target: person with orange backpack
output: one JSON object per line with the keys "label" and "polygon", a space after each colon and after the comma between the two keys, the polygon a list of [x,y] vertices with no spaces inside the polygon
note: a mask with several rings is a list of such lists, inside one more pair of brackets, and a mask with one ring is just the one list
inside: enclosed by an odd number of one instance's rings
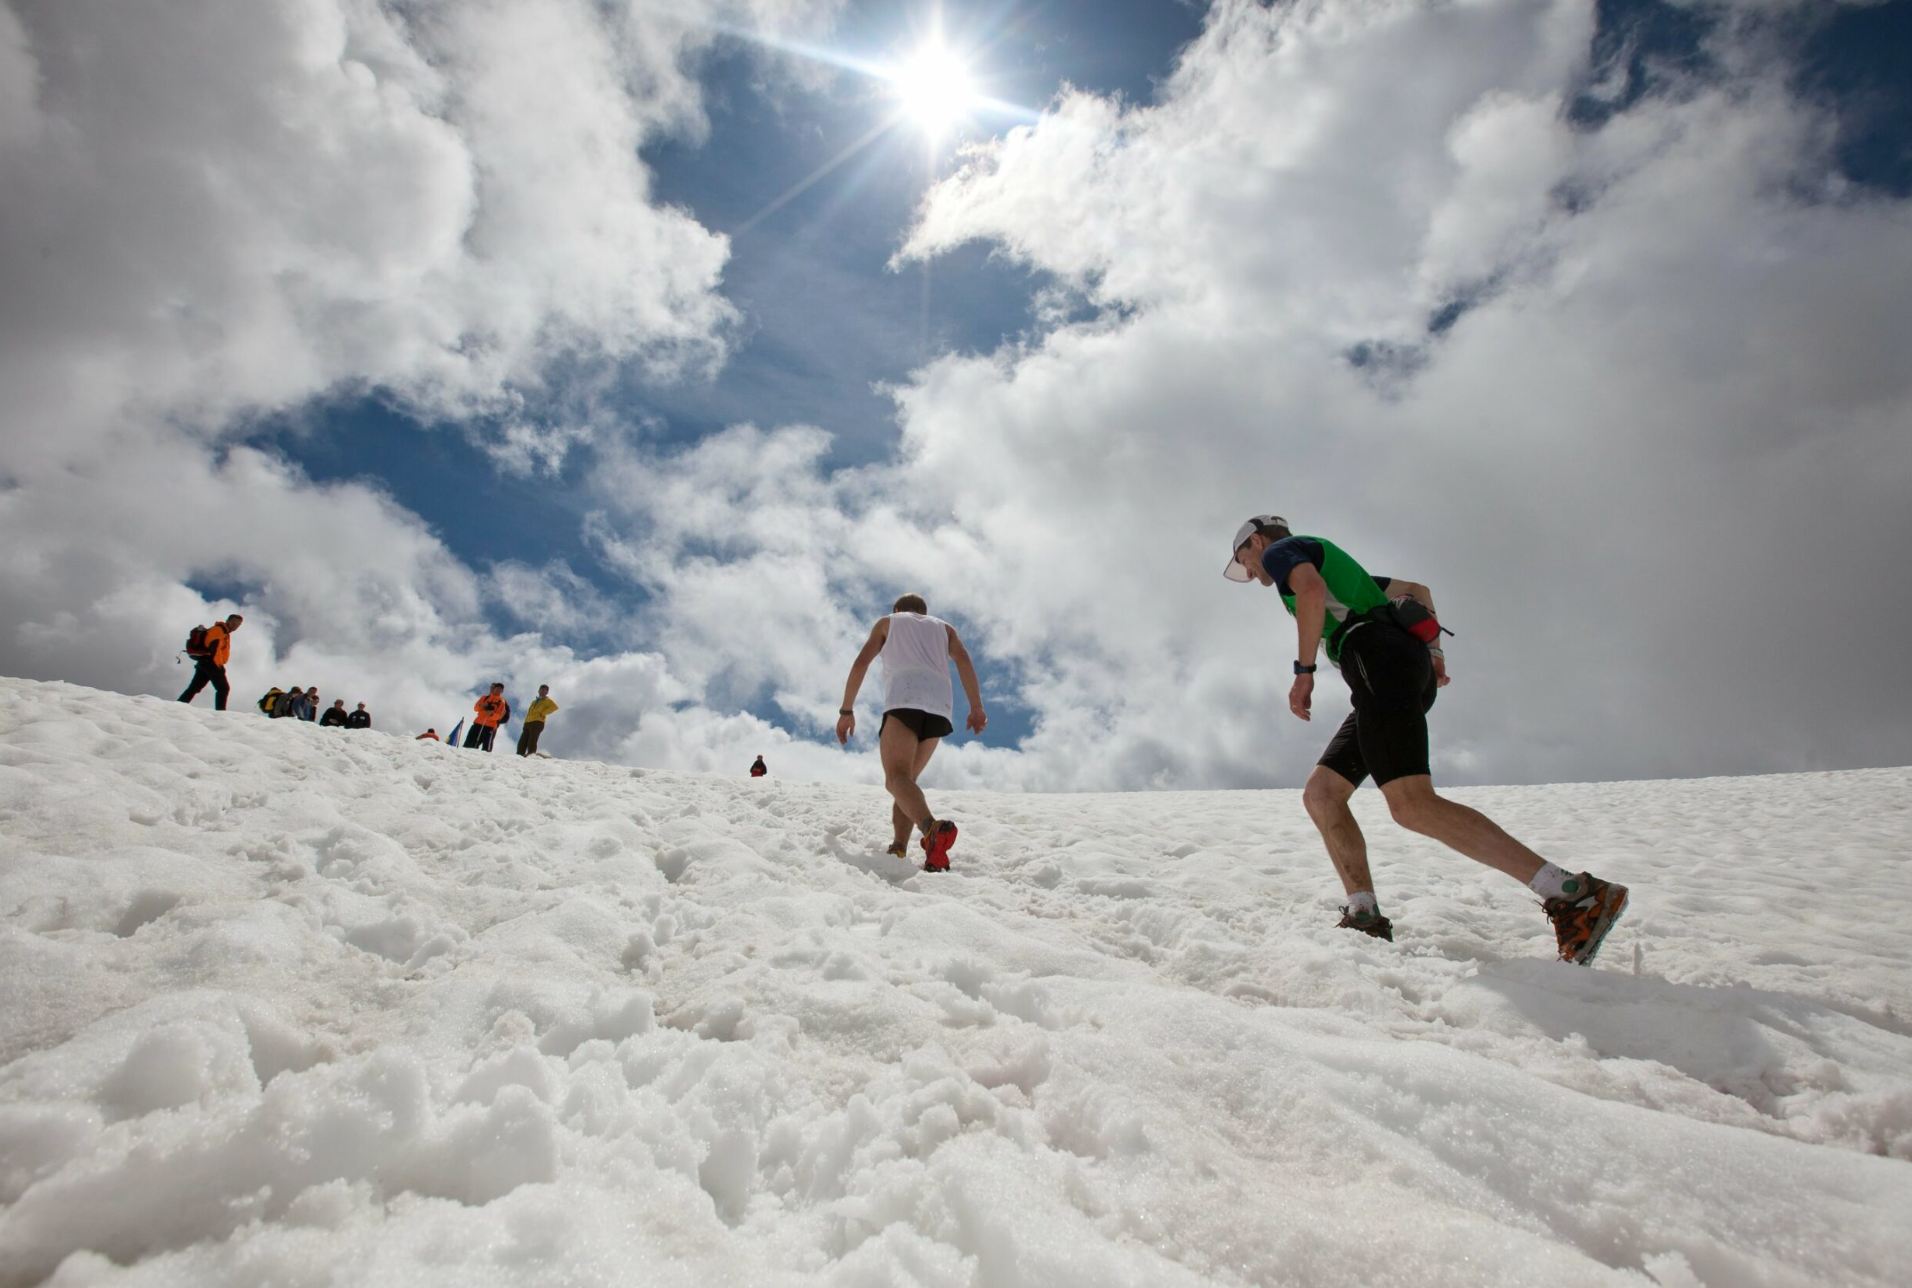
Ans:
{"label": "person with orange backpack", "polygon": [[177,700],[189,705],[210,682],[214,691],[216,710],[225,711],[230,688],[224,669],[230,655],[230,634],[242,624],[244,617],[234,612],[222,623],[196,627],[190,632],[184,652],[195,661],[195,671],[191,682]]}
{"label": "person with orange backpack", "polygon": [[488,753],[493,750],[493,742],[500,724],[509,722],[511,709],[503,696],[504,685],[496,682],[490,686],[490,692],[475,703],[472,724],[463,744],[466,749],[481,748]]}

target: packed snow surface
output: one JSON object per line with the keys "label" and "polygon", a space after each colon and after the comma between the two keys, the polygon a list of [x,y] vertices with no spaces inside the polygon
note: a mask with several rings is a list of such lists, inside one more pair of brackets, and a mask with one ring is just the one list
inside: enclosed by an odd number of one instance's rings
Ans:
{"label": "packed snow surface", "polygon": [[1554,963],[1549,927],[1524,888],[1391,826],[1374,791],[1359,798],[1394,944],[1335,929],[1337,888],[1296,792],[1004,796],[931,792],[963,830],[946,877],[888,857],[888,799],[875,789],[686,775],[516,757],[43,684],[0,680],[0,1283],[8,1285],[892,1285],[1078,1288],[1212,1284],[1902,1284],[1912,1257],[1912,771],[1458,791],[1550,857],[1631,885],[1634,905],[1593,971]]}

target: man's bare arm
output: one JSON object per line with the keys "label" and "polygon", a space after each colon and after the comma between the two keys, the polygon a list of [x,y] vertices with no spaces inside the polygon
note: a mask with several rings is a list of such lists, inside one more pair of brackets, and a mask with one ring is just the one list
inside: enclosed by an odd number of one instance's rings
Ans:
{"label": "man's bare arm", "polygon": [[948,627],[950,655],[956,666],[969,706],[969,714],[966,724],[973,732],[980,734],[986,725],[987,717],[983,707],[978,680],[970,657],[954,627]]}
{"label": "man's bare arm", "polygon": [[[1294,597],[1298,640],[1297,661],[1306,666],[1315,665],[1323,628],[1328,589],[1318,570],[1305,562],[1291,570],[1288,576],[1289,587]],[[1311,703],[1314,678],[1312,673],[1295,675],[1290,692],[1290,710],[1298,719],[1311,720]]]}
{"label": "man's bare arm", "polygon": [[836,730],[840,744],[845,744],[855,730],[854,705],[870,664],[881,652],[887,639],[888,617],[878,620],[873,627],[870,635],[854,661],[847,680]]}
{"label": "man's bare arm", "polygon": [[1304,563],[1297,566],[1289,573],[1288,582],[1295,599],[1295,617],[1298,635],[1297,660],[1304,665],[1315,664],[1323,628],[1328,592],[1326,582],[1312,565]]}

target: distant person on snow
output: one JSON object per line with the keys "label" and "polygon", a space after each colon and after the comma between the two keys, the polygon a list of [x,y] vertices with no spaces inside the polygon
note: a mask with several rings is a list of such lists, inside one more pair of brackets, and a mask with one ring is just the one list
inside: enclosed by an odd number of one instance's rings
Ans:
{"label": "distant person on snow", "polygon": [[434,727],[427,729],[425,732],[417,736],[415,740],[424,740],[441,741],[440,737],[436,732]]}
{"label": "distant person on snow", "polygon": [[952,733],[953,693],[948,667],[954,661],[969,704],[968,729],[982,734],[987,722],[973,665],[954,627],[929,615],[923,597],[909,593],[896,600],[892,614],[877,621],[850,670],[835,732],[843,745],[855,731],[854,704],[871,661],[882,657],[885,689],[884,714],[879,730],[879,752],[887,789],[893,797],[892,819],[895,839],[888,852],[899,857],[907,856],[912,823],[921,829],[926,871],[948,871],[948,855],[959,831],[952,821],[935,819],[917,782],[942,738]]}
{"label": "distant person on snow", "polygon": [[304,699],[304,690],[295,685],[292,690],[280,693],[268,714],[273,718],[296,718],[298,704]]}
{"label": "distant person on snow", "polygon": [[267,691],[259,700],[257,704],[259,710],[270,718],[274,713],[274,708],[284,695],[282,690],[275,686]]}
{"label": "distant person on snow", "polygon": [[544,728],[545,720],[559,709],[559,705],[549,698],[549,685],[540,685],[538,695],[527,710],[516,750],[519,757],[528,757],[537,752],[538,743]]}
{"label": "distant person on snow", "polygon": [[317,718],[320,693],[314,686],[307,689],[294,705],[293,715],[299,720],[311,722]]}
{"label": "distant person on snow", "polygon": [[332,707],[324,712],[319,721],[322,727],[345,727],[348,722],[348,714],[344,708],[344,699],[335,701]]}
{"label": "distant person on snow", "polygon": [[[749,770],[750,777],[759,778],[767,776],[767,766],[762,755],[758,755]],[[908,840],[906,831],[903,840]]]}
{"label": "distant person on snow", "polygon": [[346,727],[353,729],[365,729],[371,727],[372,721],[364,703],[356,703],[356,709],[346,717]]}
{"label": "distant person on snow", "polygon": [[492,752],[495,735],[500,724],[508,722],[510,715],[509,707],[503,696],[503,683],[494,683],[490,688],[490,692],[475,703],[472,724],[464,742],[464,748],[481,748],[488,753]]}
{"label": "distant person on snow", "polygon": [[1396,822],[1525,883],[1537,894],[1556,931],[1560,959],[1589,965],[1628,902],[1626,887],[1560,869],[1513,838],[1482,813],[1437,795],[1432,787],[1426,713],[1449,680],[1430,591],[1418,583],[1372,576],[1350,556],[1326,539],[1293,535],[1284,518],[1261,514],[1240,525],[1224,576],[1277,589],[1298,627],[1298,649],[1288,707],[1297,718],[1309,721],[1318,655],[1324,650],[1350,687],[1353,707],[1305,783],[1302,802],[1323,838],[1349,899],[1339,925],[1392,941],[1392,922],[1378,911],[1363,837],[1348,802],[1362,780],[1372,774]]}
{"label": "distant person on snow", "polygon": [[233,613],[222,623],[216,623],[209,627],[196,628],[189,634],[187,652],[194,660],[195,670],[191,682],[179,697],[178,702],[190,704],[210,682],[215,694],[215,710],[226,710],[230,688],[225,669],[230,655],[230,636],[244,622],[241,614]]}

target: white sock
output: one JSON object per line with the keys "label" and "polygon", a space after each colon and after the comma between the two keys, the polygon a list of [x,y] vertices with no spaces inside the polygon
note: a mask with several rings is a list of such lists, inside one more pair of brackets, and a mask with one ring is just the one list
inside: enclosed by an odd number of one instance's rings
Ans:
{"label": "white sock", "polygon": [[1370,891],[1356,892],[1348,896],[1347,912],[1352,916],[1358,917],[1364,914],[1378,915],[1378,906],[1375,895]]}
{"label": "white sock", "polygon": [[1542,866],[1529,883],[1529,887],[1544,900],[1548,900],[1579,895],[1582,891],[1582,885],[1577,874],[1569,873],[1550,862],[1543,862]]}

